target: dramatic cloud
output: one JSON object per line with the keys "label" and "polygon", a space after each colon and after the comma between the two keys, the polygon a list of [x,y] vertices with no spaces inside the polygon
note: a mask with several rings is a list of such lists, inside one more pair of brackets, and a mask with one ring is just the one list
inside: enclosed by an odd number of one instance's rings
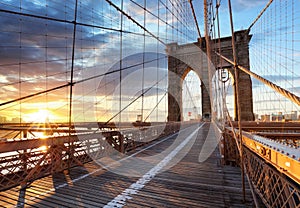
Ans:
{"label": "dramatic cloud", "polygon": [[[166,59],[166,55],[158,53],[150,52],[146,53],[137,53],[124,58],[120,61],[116,62],[107,72],[108,73],[112,72],[117,71],[117,72],[105,77],[99,84],[98,91],[99,95],[106,95],[107,93],[103,88],[108,89],[109,94],[110,93],[120,86],[120,74],[119,71],[121,66],[122,68],[121,76],[122,80],[121,85],[123,91],[122,92],[124,96],[128,95],[132,95],[136,93],[131,90],[139,91],[144,84],[144,88],[151,87],[157,83],[161,86],[165,87],[166,85],[167,66]],[[162,79],[165,77],[164,81]]]}
{"label": "dramatic cloud", "polygon": [[[90,106],[95,104],[94,98],[104,97],[107,102],[114,100],[113,95],[120,84],[120,70],[121,76],[122,96],[129,101],[133,97],[142,92],[142,88],[149,89],[167,74],[167,59],[165,55],[165,45],[159,42],[130,19],[124,15],[121,29],[121,13],[105,1],[96,1],[92,0],[78,1],[74,53],[74,61],[72,61],[73,49],[73,38],[75,14],[75,0],[66,1],[18,0],[5,0],[0,2],[1,11],[0,16],[0,81],[1,103],[68,84],[70,82],[72,65],[74,70],[73,102],[75,111],[82,111],[83,105]],[[124,10],[133,18],[155,35],[167,42],[173,41],[178,43],[178,39],[188,40],[177,35],[183,28],[181,24],[186,21],[174,22],[183,18],[176,13],[172,14],[168,11],[177,11],[177,4],[170,4],[166,9],[162,2],[148,1],[146,7],[152,14],[148,13],[144,22],[144,9],[130,1],[124,1]],[[18,114],[18,110],[24,112],[43,107],[65,111],[60,114],[67,113],[70,85],[61,89],[15,103],[2,108],[9,108],[8,115]],[[146,96],[150,97],[157,93],[162,96],[167,85],[167,78],[158,83],[159,91],[150,90]],[[144,0],[134,1],[143,7]],[[160,23],[158,28],[156,15],[160,15]],[[121,1],[114,1],[119,8]],[[164,22],[168,17],[168,25]],[[99,105],[99,110],[103,107]]]}
{"label": "dramatic cloud", "polygon": [[[46,84],[48,89],[64,84],[69,81],[69,74],[71,67],[73,32],[74,25],[70,23],[18,15],[14,15],[6,13],[1,13],[0,24],[2,26],[0,32],[0,76],[6,79],[0,83],[4,86],[1,91],[6,91],[11,92],[13,88],[20,88],[23,95],[34,93],[35,89],[46,89]],[[94,48],[100,48],[103,44],[108,43],[112,34],[99,29],[83,26],[78,26],[76,34],[75,57],[74,67],[75,72],[82,68],[83,59],[97,56],[97,50]],[[49,1],[46,8],[41,2],[37,1],[22,1],[22,12],[13,5],[19,5],[19,2],[7,1],[7,4],[1,4],[1,8],[14,11],[54,18],[58,20],[66,20],[70,21],[74,19],[74,13],[71,7],[62,8],[54,2]],[[86,7],[90,7],[90,4],[94,4],[93,1],[88,1]],[[94,5],[92,8],[97,9],[99,6]],[[104,18],[98,15],[99,20]],[[65,12],[60,12],[64,8]]]}

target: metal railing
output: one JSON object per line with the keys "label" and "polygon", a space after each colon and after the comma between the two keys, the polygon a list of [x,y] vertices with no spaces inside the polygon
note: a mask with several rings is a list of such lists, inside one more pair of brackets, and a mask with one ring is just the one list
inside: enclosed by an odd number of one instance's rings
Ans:
{"label": "metal railing", "polygon": [[112,153],[113,149],[115,153],[122,152],[127,152],[137,147],[145,144],[154,140],[173,133],[177,131],[184,126],[190,124],[183,124],[174,122],[156,126],[150,126],[127,129],[120,131],[113,130],[100,132],[93,132],[73,133],[69,135],[55,136],[51,136],[44,138],[24,139],[22,140],[0,141],[0,191],[19,185],[25,187],[33,181],[44,176],[65,170],[75,166],[81,165],[94,159],[103,157]]}
{"label": "metal railing", "polygon": [[300,207],[300,189],[299,184],[287,177],[284,172],[280,172],[271,165],[247,148],[244,148],[244,154],[245,166],[247,173],[254,188],[256,192],[260,197],[263,202],[266,206],[271,208],[276,207],[295,208]]}
{"label": "metal railing", "polygon": [[[244,163],[244,167],[249,178],[251,185],[259,196],[266,207],[300,207],[300,155],[299,146],[290,145],[284,142],[256,135],[257,129],[268,128],[266,127],[259,127],[254,122],[249,124],[244,128],[253,133],[242,131]],[[240,157],[237,145],[240,141],[236,141],[239,130],[227,127],[224,132],[221,144],[224,149],[223,159],[225,164],[240,165]],[[276,129],[283,131],[287,129],[281,127]],[[290,127],[292,132],[295,133],[294,127]],[[299,137],[295,138],[296,142],[299,142]]]}

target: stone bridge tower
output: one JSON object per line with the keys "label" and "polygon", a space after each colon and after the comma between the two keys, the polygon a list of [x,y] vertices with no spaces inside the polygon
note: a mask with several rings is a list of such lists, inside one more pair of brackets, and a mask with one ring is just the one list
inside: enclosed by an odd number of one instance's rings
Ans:
{"label": "stone bridge tower", "polygon": [[[211,85],[210,80],[214,73],[221,68],[226,69],[234,76],[234,71],[233,66],[225,61],[220,62],[220,58],[212,51],[219,51],[218,41],[212,41],[211,47],[212,55],[210,62],[207,60],[205,43],[204,39],[199,39],[198,42],[184,45],[179,45],[176,43],[169,44],[167,48],[168,58],[168,69],[169,73],[168,84],[168,121],[182,121],[182,84],[185,77],[190,70],[194,70],[201,80],[202,106],[202,118],[210,118],[211,114],[210,85]],[[252,90],[252,84],[250,76],[242,71],[238,71],[239,86],[240,90],[239,95],[241,106],[241,121],[254,121]],[[245,30],[235,32],[235,36],[237,56],[237,60],[240,65],[250,69],[249,60],[249,43],[251,36]],[[231,40],[231,37],[221,38],[221,54],[230,59],[233,60]],[[236,97],[235,95],[234,111],[235,113],[234,118],[236,121],[238,117],[237,112],[237,106]],[[238,93],[235,88],[235,82],[233,87],[236,95]],[[207,73],[209,69],[208,64],[210,64],[211,73]]]}

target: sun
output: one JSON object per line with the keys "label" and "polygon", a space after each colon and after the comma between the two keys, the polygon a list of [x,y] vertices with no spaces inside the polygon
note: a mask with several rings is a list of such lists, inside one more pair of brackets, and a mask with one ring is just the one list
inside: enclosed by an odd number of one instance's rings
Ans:
{"label": "sun", "polygon": [[38,111],[27,115],[28,119],[30,122],[41,123],[45,123],[49,122],[50,118],[51,120],[52,114],[49,110],[41,109]]}

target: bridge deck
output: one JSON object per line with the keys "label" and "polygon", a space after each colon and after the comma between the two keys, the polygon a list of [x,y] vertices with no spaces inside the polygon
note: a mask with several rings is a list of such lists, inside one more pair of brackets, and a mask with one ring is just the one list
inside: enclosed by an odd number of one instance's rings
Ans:
{"label": "bridge deck", "polygon": [[[203,145],[208,129],[206,124],[200,130],[190,150],[180,162],[165,171],[158,173],[154,173],[153,177],[148,178],[144,176],[138,177],[129,177],[120,175],[103,169],[93,162],[86,164],[82,167],[72,168],[69,174],[60,173],[37,180],[33,183],[24,191],[20,191],[20,187],[16,187],[6,191],[0,192],[0,206],[5,207],[15,206],[17,205],[21,206],[40,207],[102,207],[106,205],[110,207],[124,205],[127,207],[252,207],[250,189],[246,189],[248,203],[242,204],[242,195],[240,169],[236,167],[224,166],[220,165],[220,157],[216,148],[212,155],[203,163],[198,162],[199,153]],[[162,139],[153,143],[148,149],[144,147],[136,151],[136,156],[145,157],[156,154],[162,150],[170,147],[175,138],[171,137],[168,139]],[[141,178],[145,179],[143,184]]]}

